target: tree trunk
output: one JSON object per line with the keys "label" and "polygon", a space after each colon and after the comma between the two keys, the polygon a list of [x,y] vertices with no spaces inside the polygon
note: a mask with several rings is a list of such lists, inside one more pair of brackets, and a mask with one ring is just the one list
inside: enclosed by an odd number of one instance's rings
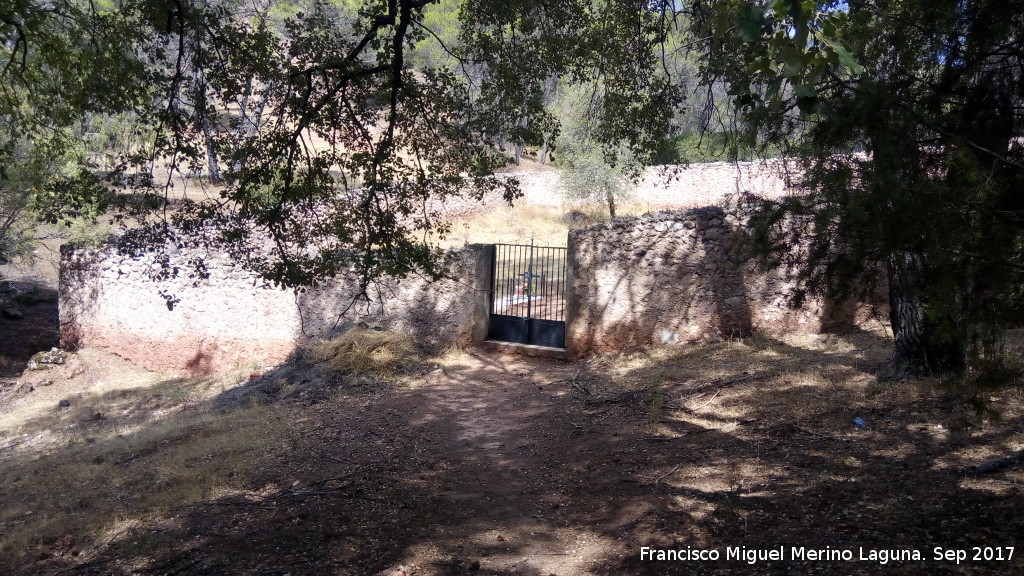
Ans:
{"label": "tree trunk", "polygon": [[205,77],[205,65],[203,61],[200,43],[196,40],[193,47],[195,51],[193,58],[193,74],[196,94],[194,106],[204,138],[206,153],[207,167],[211,184],[219,184],[222,180],[214,139],[214,128],[209,113],[208,106],[207,83]]}
{"label": "tree trunk", "polygon": [[616,218],[616,209],[615,196],[614,192],[610,190],[606,192],[606,197],[609,209],[610,219],[613,220]]}
{"label": "tree trunk", "polygon": [[[207,165],[211,184],[220,184],[222,179],[219,166],[218,157],[216,152],[211,121],[208,115],[204,112],[202,118],[202,128],[204,135],[206,149]],[[203,90],[205,93],[205,85]]]}
{"label": "tree trunk", "polygon": [[923,277],[923,256],[916,252],[898,252],[890,256],[888,266],[890,318],[894,341],[892,367],[894,374],[907,373],[914,375],[921,375],[930,373],[927,349],[925,316],[922,299]]}
{"label": "tree trunk", "polygon": [[[239,117],[233,141],[232,155],[233,159],[230,166],[230,174],[237,176],[244,168],[244,162],[239,156],[238,152],[243,140],[256,134],[258,130],[266,100],[259,92],[259,87],[255,85],[254,80],[249,78],[239,106]],[[253,99],[257,100],[255,106],[249,107]]]}
{"label": "tree trunk", "polygon": [[933,310],[929,314],[924,297],[926,258],[919,252],[902,251],[890,256],[888,269],[890,316],[894,339],[894,346],[891,370],[894,376],[905,375],[927,375],[950,372],[959,373],[965,369],[967,338],[959,303],[966,296],[961,293],[951,295],[942,312]]}

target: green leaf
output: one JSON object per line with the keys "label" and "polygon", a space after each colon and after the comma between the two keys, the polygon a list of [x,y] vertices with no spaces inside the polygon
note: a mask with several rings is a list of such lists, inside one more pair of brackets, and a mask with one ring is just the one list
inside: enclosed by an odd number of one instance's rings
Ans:
{"label": "green leaf", "polygon": [[785,67],[783,71],[783,75],[788,78],[792,78],[798,76],[803,67],[803,60],[798,56],[791,56],[785,60]]}
{"label": "green leaf", "polygon": [[807,98],[816,96],[816,90],[814,84],[805,84],[794,85],[794,93],[799,97]]}
{"label": "green leaf", "polygon": [[837,42],[832,42],[832,48],[839,59],[839,63],[844,67],[850,70],[854,74],[860,74],[864,72],[864,67],[858,63],[851,53],[843,46]]}
{"label": "green leaf", "polygon": [[756,40],[760,37],[764,19],[764,9],[758,6],[744,5],[738,9],[738,23],[741,37],[744,42],[752,42]]}

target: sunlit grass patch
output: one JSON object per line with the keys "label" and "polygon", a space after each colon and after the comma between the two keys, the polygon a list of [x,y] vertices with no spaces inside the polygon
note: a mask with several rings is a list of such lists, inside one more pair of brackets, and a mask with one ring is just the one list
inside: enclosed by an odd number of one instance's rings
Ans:
{"label": "sunlit grass patch", "polygon": [[[566,246],[569,230],[588,227],[608,221],[607,209],[602,206],[592,203],[574,202],[556,206],[521,203],[510,207],[504,204],[499,204],[469,216],[452,222],[450,232],[447,237],[438,243],[443,247],[457,247],[474,243],[530,244],[531,239],[539,246]],[[648,212],[648,205],[638,202],[628,202],[618,208],[618,216],[635,216]]]}
{"label": "sunlit grass patch", "polygon": [[173,509],[208,500],[227,490],[243,489],[243,479],[257,474],[261,463],[285,447],[280,439],[287,420],[267,407],[257,404],[230,412],[188,411],[160,420],[154,420],[127,435],[91,436],[89,441],[40,456],[12,454],[4,458],[0,471],[0,484],[5,486],[0,502],[0,556],[13,559],[31,547],[75,546],[77,542],[94,541],[120,524],[156,519]]}

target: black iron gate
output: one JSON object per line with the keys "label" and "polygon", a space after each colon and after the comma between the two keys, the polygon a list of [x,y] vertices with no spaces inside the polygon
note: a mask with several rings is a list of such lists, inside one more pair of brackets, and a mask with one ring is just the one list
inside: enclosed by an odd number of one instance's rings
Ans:
{"label": "black iron gate", "polygon": [[563,348],[565,344],[565,308],[566,248],[556,247],[534,246],[531,241],[530,245],[496,244],[492,276],[494,280],[488,338],[500,341]]}

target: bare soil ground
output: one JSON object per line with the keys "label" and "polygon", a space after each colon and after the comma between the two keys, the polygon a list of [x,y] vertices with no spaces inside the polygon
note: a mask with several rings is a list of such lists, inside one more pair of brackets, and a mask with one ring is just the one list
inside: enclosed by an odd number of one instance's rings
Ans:
{"label": "bare soil ground", "polygon": [[[1024,449],[1022,390],[1013,387],[984,398],[999,419],[972,411],[966,397],[931,381],[879,384],[873,375],[888,353],[888,342],[878,334],[858,334],[782,341],[764,338],[593,358],[576,364],[471,350],[407,357],[397,375],[373,376],[300,360],[259,375],[242,372],[213,378],[178,380],[140,371],[119,358],[87,350],[49,370],[28,372],[0,396],[0,574],[26,574],[522,575],[702,574],[1018,574],[1024,572],[1024,550],[1015,550],[1011,560],[973,561],[974,548],[1020,546],[1024,529],[1019,461],[985,474],[971,468]],[[641,559],[641,547],[718,550],[721,559],[660,562]],[[850,549],[853,561],[793,560],[791,547]],[[726,560],[727,546],[785,550],[782,561]],[[861,550],[918,549],[923,561],[858,560]],[[933,561],[933,547],[966,550],[967,561]]]}

